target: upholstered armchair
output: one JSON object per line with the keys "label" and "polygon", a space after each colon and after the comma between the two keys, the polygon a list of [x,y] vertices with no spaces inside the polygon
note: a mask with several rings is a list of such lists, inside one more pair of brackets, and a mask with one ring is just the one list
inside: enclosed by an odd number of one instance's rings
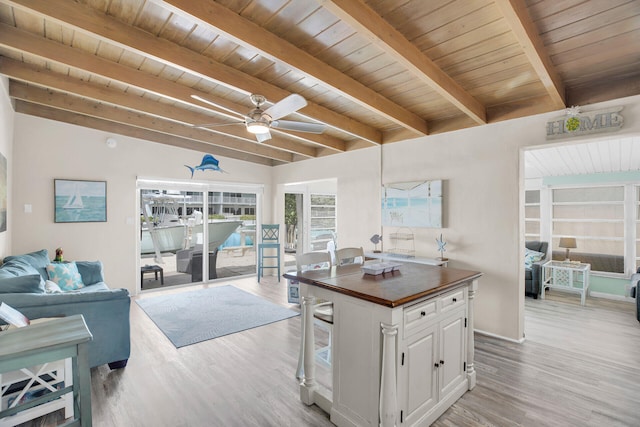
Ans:
{"label": "upholstered armchair", "polygon": [[631,276],[631,281],[630,296],[636,298],[636,316],[638,321],[640,322],[640,268],[638,268],[637,272]]}
{"label": "upholstered armchair", "polygon": [[548,242],[536,241],[529,241],[525,243],[527,249],[544,254],[544,256],[538,261],[532,262],[530,267],[525,266],[525,296],[531,296],[536,300],[541,291],[542,271],[542,266],[547,260]]}

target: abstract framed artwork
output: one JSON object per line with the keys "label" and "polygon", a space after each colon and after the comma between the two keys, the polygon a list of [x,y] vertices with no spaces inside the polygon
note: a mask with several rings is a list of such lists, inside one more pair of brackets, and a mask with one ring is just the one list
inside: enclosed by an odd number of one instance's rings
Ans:
{"label": "abstract framed artwork", "polygon": [[442,180],[435,180],[431,181],[416,181],[385,184],[382,190],[382,226],[420,227],[433,228],[442,228]]}
{"label": "abstract framed artwork", "polygon": [[107,218],[106,181],[67,180],[61,179],[54,179],[54,200],[55,208],[54,217],[56,223],[91,222],[106,222]]}

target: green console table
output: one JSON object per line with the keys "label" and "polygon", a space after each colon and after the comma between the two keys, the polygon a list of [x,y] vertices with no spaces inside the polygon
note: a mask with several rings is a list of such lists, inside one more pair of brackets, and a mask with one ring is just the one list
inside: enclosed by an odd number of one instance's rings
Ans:
{"label": "green console table", "polygon": [[9,409],[0,411],[0,419],[10,416],[56,399],[67,393],[73,393],[74,409],[74,417],[62,426],[68,427],[73,426],[91,427],[92,423],[91,402],[91,381],[86,344],[93,338],[81,314],[67,317],[56,318],[49,321],[31,325],[26,327],[0,332],[0,373],[8,372],[50,362],[71,358],[73,380],[71,385],[65,384],[64,388],[44,395]]}

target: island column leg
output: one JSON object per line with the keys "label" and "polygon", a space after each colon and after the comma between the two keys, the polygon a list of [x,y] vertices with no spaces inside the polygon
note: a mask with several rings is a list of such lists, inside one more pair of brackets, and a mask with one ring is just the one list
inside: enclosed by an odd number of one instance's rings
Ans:
{"label": "island column leg", "polygon": [[304,296],[302,302],[302,310],[304,326],[303,335],[303,364],[304,366],[303,379],[300,385],[300,398],[303,403],[310,405],[314,403],[314,391],[316,387],[315,374],[315,351],[314,322],[313,315],[316,298],[313,296]]}
{"label": "island column leg", "polygon": [[397,352],[396,345],[396,337],[398,330],[398,326],[385,324],[381,324],[383,341],[382,350],[382,363],[379,410],[380,422],[380,427],[392,427],[396,425],[397,413],[397,392],[396,369],[396,356]]}
{"label": "island column leg", "polygon": [[467,368],[468,390],[472,390],[476,384],[476,373],[474,363],[474,356],[475,352],[474,341],[474,300],[476,291],[478,288],[478,280],[473,280],[468,289],[468,298],[469,302],[468,309],[468,322],[467,345]]}

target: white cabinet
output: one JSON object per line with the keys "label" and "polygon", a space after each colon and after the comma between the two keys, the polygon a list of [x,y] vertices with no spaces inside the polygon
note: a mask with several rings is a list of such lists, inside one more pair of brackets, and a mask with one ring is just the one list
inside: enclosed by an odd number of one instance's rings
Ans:
{"label": "white cabinet", "polygon": [[398,381],[399,425],[427,425],[434,421],[450,404],[450,398],[456,399],[467,389],[466,376],[466,352],[467,333],[466,288],[453,291],[436,298],[430,299],[405,308],[403,336],[398,348],[399,372]]}

